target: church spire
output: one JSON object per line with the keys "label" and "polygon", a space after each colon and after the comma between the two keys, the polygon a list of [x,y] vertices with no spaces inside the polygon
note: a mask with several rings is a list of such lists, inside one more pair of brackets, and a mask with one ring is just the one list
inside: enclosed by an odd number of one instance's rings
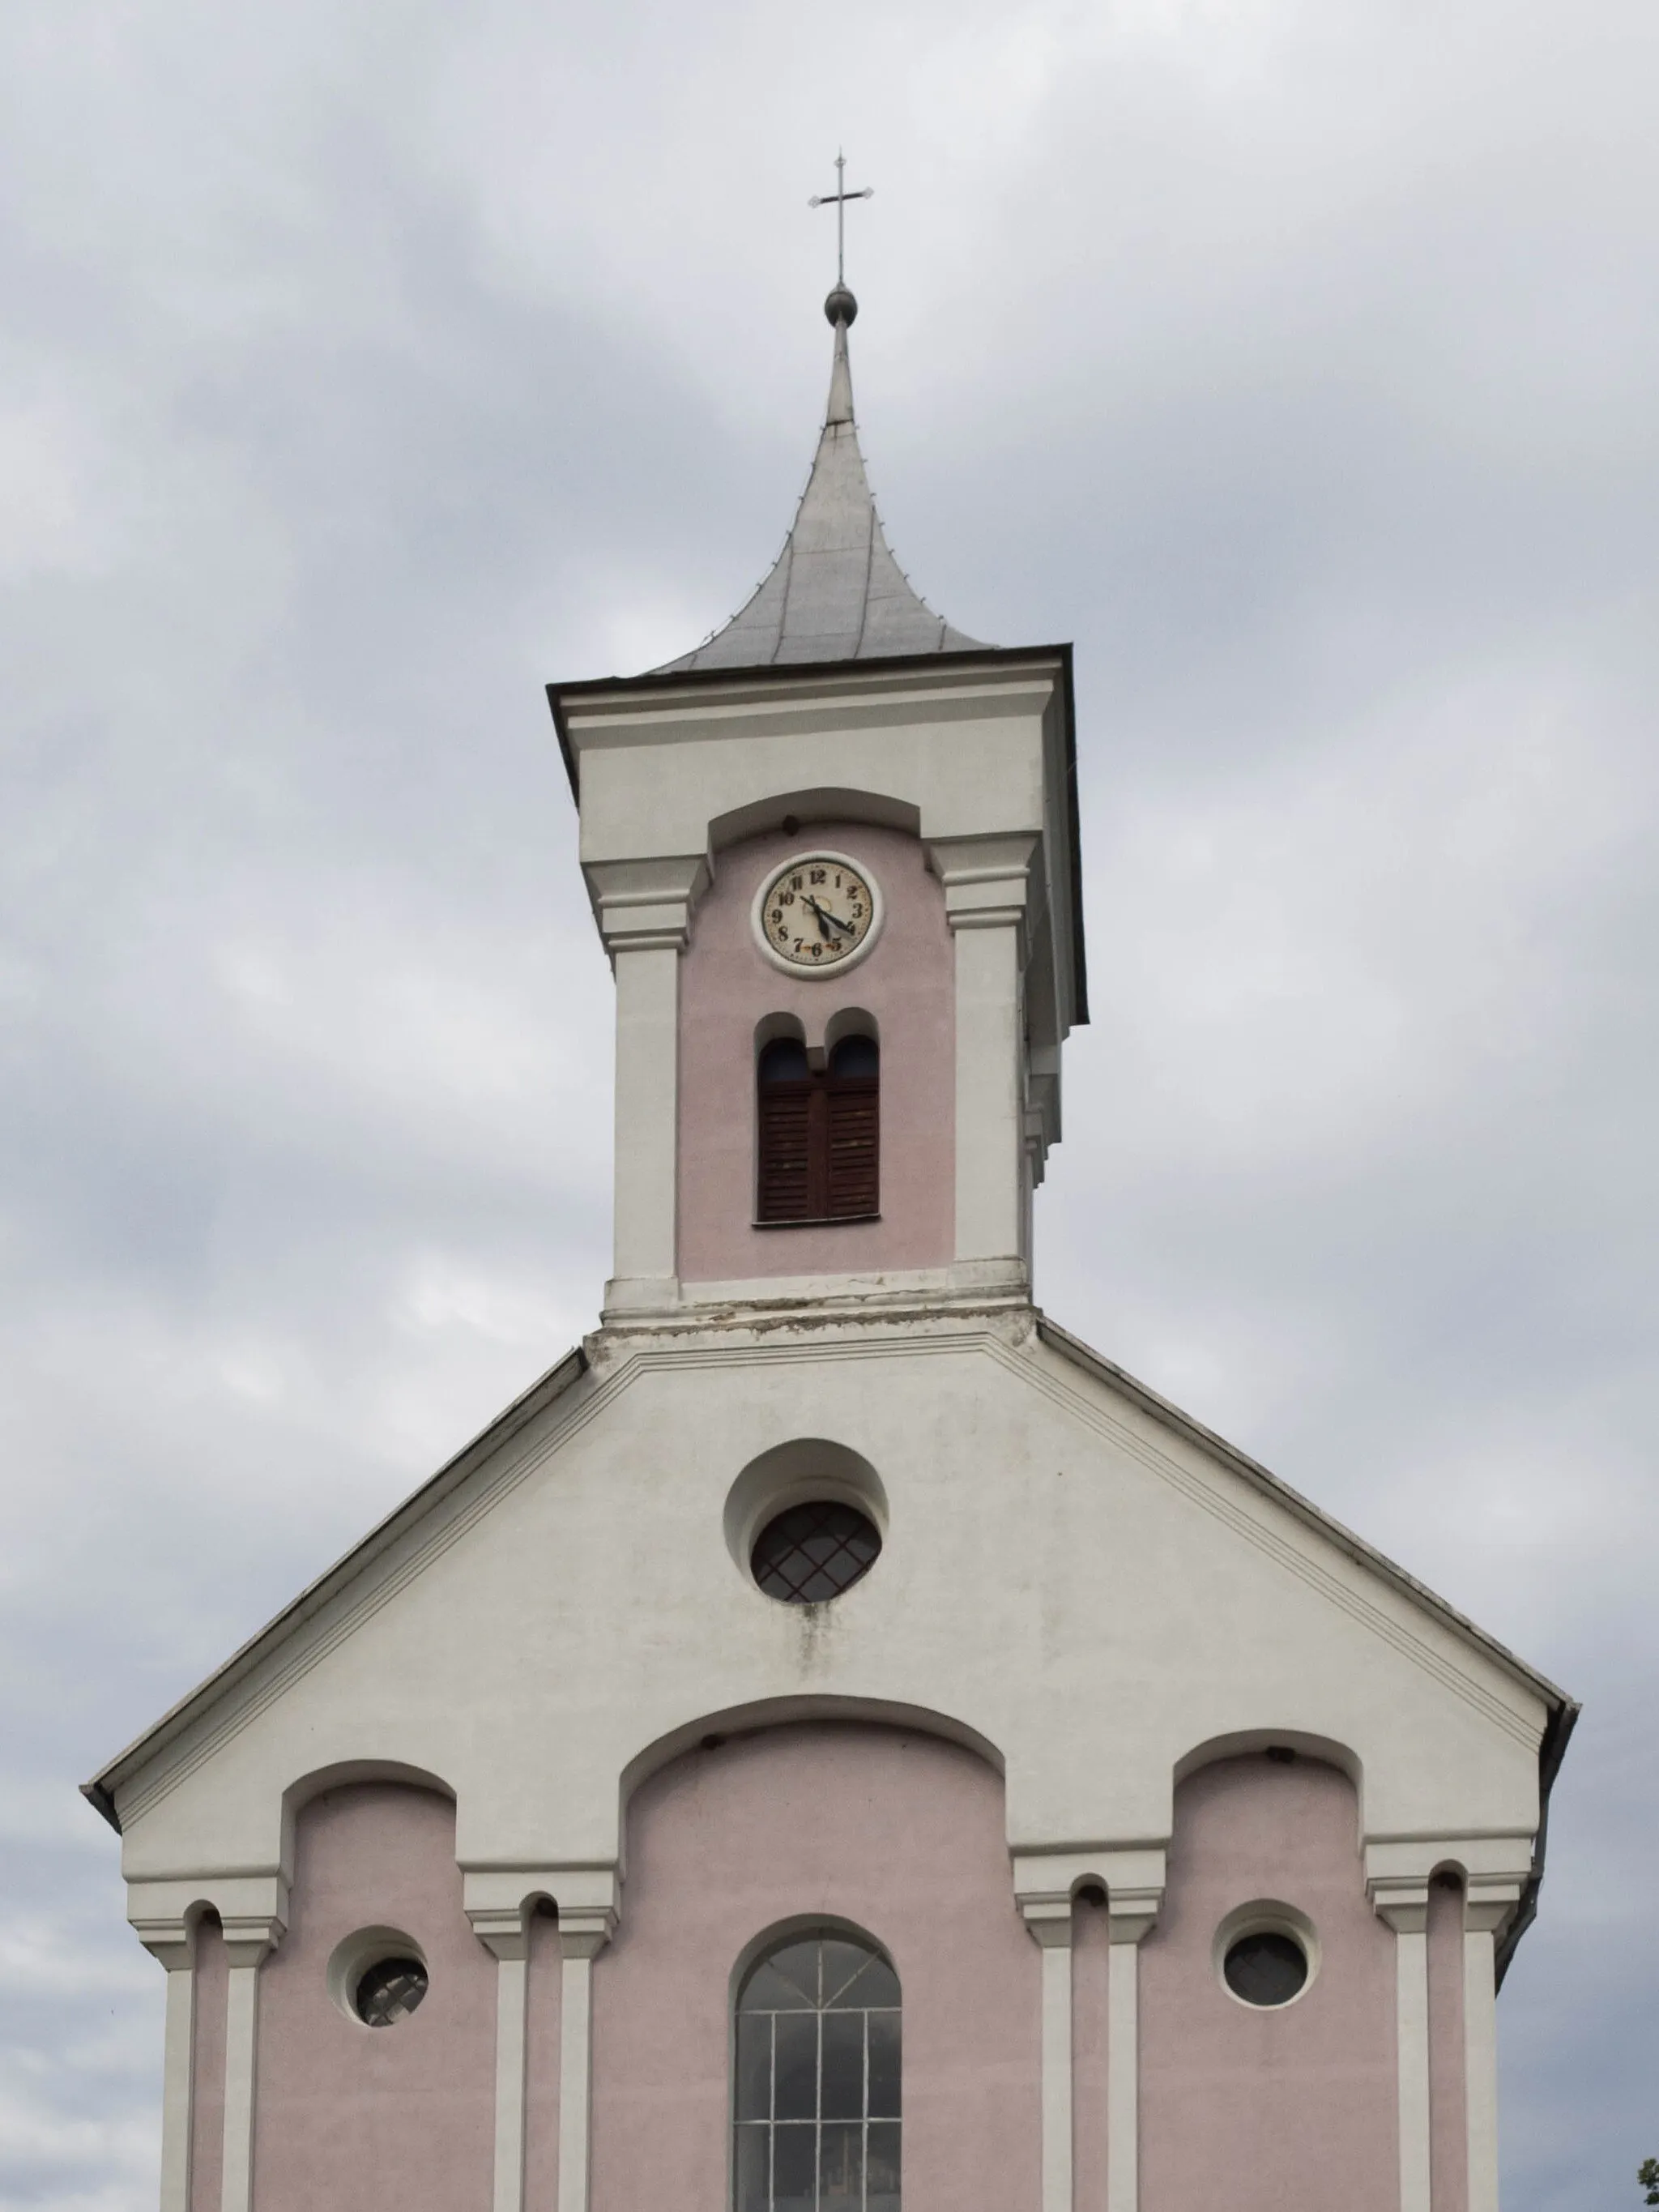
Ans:
{"label": "church spire", "polygon": [[829,402],[814,464],[788,537],[771,571],[740,611],[702,645],[653,673],[874,659],[973,649],[979,644],[929,609],[903,576],[887,544],[869,487],[854,419],[847,331],[859,311],[853,293],[839,280],[824,303],[835,335]]}

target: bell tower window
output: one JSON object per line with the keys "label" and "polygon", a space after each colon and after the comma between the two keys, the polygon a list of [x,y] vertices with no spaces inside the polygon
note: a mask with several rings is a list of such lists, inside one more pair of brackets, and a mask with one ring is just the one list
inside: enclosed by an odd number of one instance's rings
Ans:
{"label": "bell tower window", "polygon": [[805,1044],[794,1038],[775,1038],[760,1054],[757,1073],[757,1223],[772,1225],[875,1218],[879,1211],[879,1046],[872,1036],[849,1034],[835,1044],[823,1069],[813,1069]]}

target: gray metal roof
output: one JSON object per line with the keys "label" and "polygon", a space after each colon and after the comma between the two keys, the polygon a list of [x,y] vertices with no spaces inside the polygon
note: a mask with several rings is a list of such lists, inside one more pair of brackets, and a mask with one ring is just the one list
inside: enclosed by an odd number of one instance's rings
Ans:
{"label": "gray metal roof", "polygon": [[[829,405],[813,466],[787,539],[772,570],[738,615],[698,648],[651,672],[656,675],[698,670],[842,661],[972,649],[980,642],[957,630],[927,606],[902,574],[886,542],[869,487],[854,422],[847,331],[850,314],[836,314]],[[832,307],[841,300],[855,313],[850,294],[831,295]]]}

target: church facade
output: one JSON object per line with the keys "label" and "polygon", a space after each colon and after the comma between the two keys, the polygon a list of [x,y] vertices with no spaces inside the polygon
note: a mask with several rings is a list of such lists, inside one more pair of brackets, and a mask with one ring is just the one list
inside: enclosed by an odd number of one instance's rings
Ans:
{"label": "church facade", "polygon": [[615,1260],[598,1329],[222,1668],[86,1786],[121,1834],[131,1924],[166,1971],[162,2212],[1496,2212],[1496,1989],[1538,1896],[1547,1796],[1576,1710],[1559,1690],[1272,1475],[1056,1326],[1031,1299],[1031,1195],[1060,1130],[1062,1046],[1086,1011],[1070,649],[984,647],[934,616],[897,569],[870,496],[853,416],[847,292],[835,291],[831,395],[811,477],[778,565],[725,631],[649,676],[552,688],[594,916],[617,982]]}

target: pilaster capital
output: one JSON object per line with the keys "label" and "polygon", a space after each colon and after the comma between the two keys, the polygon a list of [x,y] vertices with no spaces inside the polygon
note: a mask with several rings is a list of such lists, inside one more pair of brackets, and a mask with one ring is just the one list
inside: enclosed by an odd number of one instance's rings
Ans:
{"label": "pilaster capital", "polygon": [[1516,1908],[1531,1872],[1531,1834],[1512,1834],[1370,1838],[1364,1848],[1367,1891],[1376,1911],[1400,1932],[1414,1932],[1426,1924],[1429,1887],[1435,1875],[1454,1869],[1462,1883],[1465,1930],[1496,1932],[1504,1927]]}
{"label": "pilaster capital", "polygon": [[951,929],[1019,927],[1026,921],[1032,883],[1031,860],[1038,842],[1034,834],[994,836],[969,836],[930,839],[926,847],[929,866],[945,886],[947,923]]}
{"label": "pilaster capital", "polygon": [[1427,1925],[1428,1886],[1425,1880],[1420,1882],[1404,1879],[1367,1881],[1367,1892],[1376,1912],[1400,1936],[1424,1934]]}
{"label": "pilaster capital", "polygon": [[531,1906],[538,1899],[549,1899],[556,1908],[561,1951],[565,1957],[593,1957],[610,1938],[618,1923],[619,1880],[615,1864],[548,1864],[463,1869],[463,1905],[475,1935],[501,1960],[526,1956]]}
{"label": "pilaster capital", "polygon": [[[1052,1850],[1018,1850],[1012,1856],[1016,1899],[1028,1928],[1040,1943],[1070,1942],[1073,1903],[1079,1887],[1091,1883],[1105,1890],[1111,1942],[1137,1944],[1154,1924],[1164,1894],[1167,1856],[1163,1845],[1102,1845]],[[1064,1926],[1064,1936],[1048,1936],[1042,1931],[1059,1923]]]}
{"label": "pilaster capital", "polygon": [[143,1947],[170,1972],[192,1968],[195,1962],[197,1922],[193,1919],[165,1917],[143,1918],[130,1916],[130,1922]]}
{"label": "pilaster capital", "polygon": [[1138,1944],[1155,1924],[1164,1893],[1161,1886],[1155,1889],[1113,1889],[1108,1891],[1109,1938],[1112,1944]]}
{"label": "pilaster capital", "polygon": [[1042,1949],[1070,1948],[1073,1940],[1073,1902],[1069,1893],[1019,1898],[1018,1904],[1026,1928]]}
{"label": "pilaster capital", "polygon": [[687,943],[691,914],[712,878],[705,854],[637,860],[586,862],[583,869],[599,932],[612,958],[628,951],[682,950]]}
{"label": "pilaster capital", "polygon": [[192,1964],[200,1922],[210,1913],[218,1917],[232,1965],[258,1965],[286,1934],[289,1887],[280,1873],[212,1875],[137,1879],[129,1881],[127,1917],[145,1948],[172,1972]]}
{"label": "pilaster capital", "polygon": [[467,1907],[467,1918],[476,1936],[499,1961],[523,1960],[528,1954],[528,1912],[523,1904],[514,1907],[490,1908]]}
{"label": "pilaster capital", "polygon": [[592,1960],[610,1940],[617,1924],[617,1913],[608,1907],[560,1911],[558,1936],[562,1955],[567,1960]]}
{"label": "pilaster capital", "polygon": [[257,1968],[279,1944],[286,1932],[286,1923],[276,1915],[234,1914],[222,1916],[221,1922],[228,1960],[231,1967]]}
{"label": "pilaster capital", "polygon": [[1466,1877],[1464,1893],[1464,1932],[1496,1935],[1504,1929],[1519,1905],[1525,1885],[1520,1878]]}

